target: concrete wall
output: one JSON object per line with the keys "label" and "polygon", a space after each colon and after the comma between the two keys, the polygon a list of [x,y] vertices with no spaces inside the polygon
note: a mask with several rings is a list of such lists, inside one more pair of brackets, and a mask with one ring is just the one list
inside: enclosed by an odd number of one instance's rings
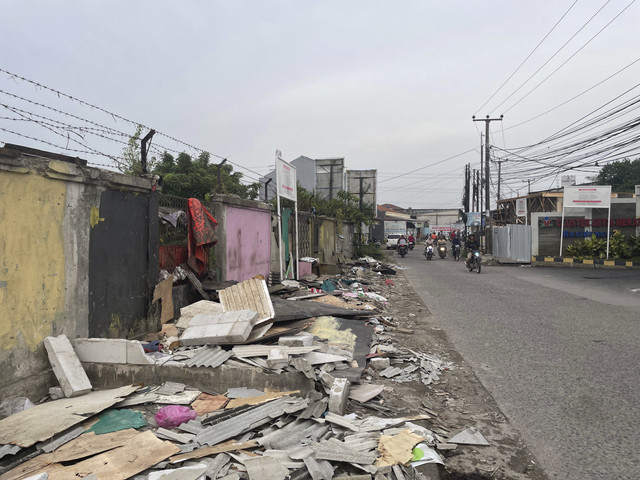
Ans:
{"label": "concrete wall", "polygon": [[218,223],[217,232],[218,242],[214,248],[214,259],[216,271],[221,280],[234,280],[241,281],[249,279],[258,274],[268,278],[271,266],[271,205],[266,203],[242,199],[227,195],[216,195],[211,203],[212,212]]}
{"label": "concrete wall", "polygon": [[336,243],[337,227],[335,218],[317,217],[315,228],[316,234],[314,244],[315,255],[319,258],[320,263],[333,264],[337,263]]}
{"label": "concrete wall", "polygon": [[[116,231],[119,227],[118,217],[107,213],[106,191],[133,192],[143,198],[150,199],[151,181],[78,165],[60,160],[27,156],[15,150],[0,147],[0,273],[0,398],[8,397],[12,392],[25,390],[51,378],[48,362],[42,342],[46,336],[64,334],[71,338],[88,336],[97,326],[91,312],[107,315],[113,310],[109,299],[92,290],[90,256],[91,243],[98,238],[92,231],[100,225]],[[150,287],[147,267],[146,282],[142,287],[130,284],[131,272],[126,265],[106,271],[93,271],[93,279],[108,275],[104,283],[106,289],[121,283],[123,294],[133,297],[132,304],[148,306]],[[107,264],[129,243],[123,240],[102,252],[102,263]],[[150,238],[135,255],[145,258],[148,267]],[[120,211],[120,216],[127,216],[132,212]],[[127,327],[136,328],[134,324],[126,323]]]}

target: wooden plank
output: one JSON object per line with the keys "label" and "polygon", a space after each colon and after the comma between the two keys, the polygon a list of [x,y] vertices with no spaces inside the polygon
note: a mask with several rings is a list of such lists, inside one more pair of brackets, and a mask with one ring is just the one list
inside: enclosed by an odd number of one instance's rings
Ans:
{"label": "wooden plank", "polygon": [[243,450],[252,448],[256,448],[260,445],[254,440],[242,443],[238,443],[232,440],[213,446],[201,448],[188,453],[171,457],[170,460],[171,464],[179,463],[186,460],[195,459],[227,452]]}

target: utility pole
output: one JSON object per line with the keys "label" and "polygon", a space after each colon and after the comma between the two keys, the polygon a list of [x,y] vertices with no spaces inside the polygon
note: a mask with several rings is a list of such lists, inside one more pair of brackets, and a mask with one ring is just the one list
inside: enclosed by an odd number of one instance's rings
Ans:
{"label": "utility pole", "polygon": [[143,174],[148,173],[147,164],[147,155],[148,151],[147,144],[152,138],[156,132],[154,129],[151,129],[145,136],[141,141],[141,169]]}
{"label": "utility pole", "polygon": [[218,193],[223,193],[222,190],[221,170],[222,167],[227,161],[226,157],[221,163],[217,164],[217,177],[218,189]]}
{"label": "utility pole", "polygon": [[329,200],[332,200],[333,198],[333,169],[334,165],[332,160],[329,167],[330,168],[329,173],[330,173],[329,184]]}
{"label": "utility pole", "polygon": [[528,183],[528,195],[532,194],[531,193],[530,187],[531,183],[531,180],[529,179],[521,181],[524,183]]}
{"label": "utility pole", "polygon": [[485,140],[484,157],[485,173],[484,177],[485,193],[485,210],[488,211],[490,210],[490,188],[489,184],[490,174],[489,162],[490,156],[490,145],[489,126],[491,121],[502,121],[503,115],[498,118],[490,118],[488,114],[485,119],[476,119],[474,115],[472,118],[473,122],[480,121],[485,122]]}
{"label": "utility pole", "polygon": [[492,160],[493,163],[497,163],[498,165],[498,174],[497,193],[497,200],[498,202],[501,198],[501,164],[508,160]]}
{"label": "utility pole", "polygon": [[268,186],[273,180],[274,179],[270,178],[265,182],[265,188],[264,192],[265,198],[265,202],[268,202]]}

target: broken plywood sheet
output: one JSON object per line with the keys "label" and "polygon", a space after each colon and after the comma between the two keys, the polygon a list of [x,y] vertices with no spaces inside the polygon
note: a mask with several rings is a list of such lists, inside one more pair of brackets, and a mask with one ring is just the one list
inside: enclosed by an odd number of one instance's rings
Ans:
{"label": "broken plywood sheet", "polygon": [[48,466],[49,480],[67,480],[71,478],[82,477],[93,474],[101,480],[123,480],[131,477],[153,466],[181,450],[169,441],[159,440],[150,430],[142,433],[138,433],[122,445],[113,449],[94,456],[75,464],[54,469],[50,473]]}
{"label": "broken plywood sheet", "polygon": [[380,456],[374,465],[377,467],[390,466],[400,464],[405,464],[413,458],[413,448],[425,439],[407,429],[393,436],[381,435],[379,439],[378,448]]}
{"label": "broken plywood sheet", "polygon": [[273,306],[265,280],[254,278],[224,289],[218,292],[222,306],[225,312],[249,309],[256,311],[259,317],[257,323],[259,325],[274,318],[275,314]]}
{"label": "broken plywood sheet", "polygon": [[191,405],[191,406],[196,412],[200,416],[216,411],[224,407],[229,402],[229,398],[222,395],[211,395],[206,393],[202,393]]}
{"label": "broken plywood sheet", "polygon": [[[80,397],[62,399],[37,405],[29,409],[15,414],[0,421],[0,444],[15,444],[24,447],[28,447],[38,442],[42,442],[67,429],[83,421],[88,417],[97,414],[118,402],[136,390],[138,386],[126,386],[119,388],[92,392]],[[44,423],[42,419],[48,419]]]}
{"label": "broken plywood sheet", "polygon": [[300,392],[299,390],[282,392],[278,391],[271,391],[267,389],[265,394],[260,396],[239,398],[233,399],[229,401],[225,408],[230,409],[245,405],[257,405],[263,403],[286,396],[290,395],[299,394]]}
{"label": "broken plywood sheet", "polygon": [[15,480],[23,478],[28,475],[33,475],[48,469],[49,465],[76,460],[98,454],[126,444],[132,438],[139,433],[133,429],[128,429],[120,431],[101,435],[97,435],[93,432],[88,433],[74,439],[59,448],[54,452],[42,454],[23,463],[0,477],[3,480]]}

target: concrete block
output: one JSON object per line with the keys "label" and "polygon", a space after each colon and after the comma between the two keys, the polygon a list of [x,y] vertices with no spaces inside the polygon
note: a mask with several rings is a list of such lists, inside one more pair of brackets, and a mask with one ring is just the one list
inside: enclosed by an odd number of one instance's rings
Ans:
{"label": "concrete block", "polygon": [[81,338],[72,340],[72,344],[75,352],[81,362],[104,363],[112,363],[123,364],[127,363],[127,345],[128,341],[124,339]]}
{"label": "concrete block", "polygon": [[71,397],[85,394],[91,391],[92,387],[90,382],[71,344],[65,335],[61,335],[57,337],[45,337],[44,344],[54,373],[66,397]]}
{"label": "concrete block", "polygon": [[370,365],[376,370],[380,371],[384,370],[390,366],[390,359],[388,358],[378,357],[374,357],[370,359]]}
{"label": "concrete block", "polygon": [[350,382],[345,378],[336,378],[333,383],[329,395],[329,401],[328,408],[329,412],[339,415],[344,415],[348,401],[350,386]]}
{"label": "concrete block", "polygon": [[49,390],[49,394],[53,400],[60,399],[65,397],[64,393],[61,387],[50,387]]}
{"label": "concrete block", "polygon": [[276,348],[272,348],[269,352],[267,359],[267,364],[269,368],[274,369],[282,368],[286,367],[289,363],[289,355],[281,349]]}
{"label": "concrete block", "polygon": [[143,365],[153,363],[151,359],[145,355],[141,342],[122,339],[82,338],[72,340],[73,347],[76,353],[81,362],[94,363],[105,363],[126,364]]}
{"label": "concrete block", "polygon": [[309,335],[297,335],[295,336],[284,336],[280,338],[277,344],[290,347],[295,347],[312,346],[313,341],[313,337]]}

